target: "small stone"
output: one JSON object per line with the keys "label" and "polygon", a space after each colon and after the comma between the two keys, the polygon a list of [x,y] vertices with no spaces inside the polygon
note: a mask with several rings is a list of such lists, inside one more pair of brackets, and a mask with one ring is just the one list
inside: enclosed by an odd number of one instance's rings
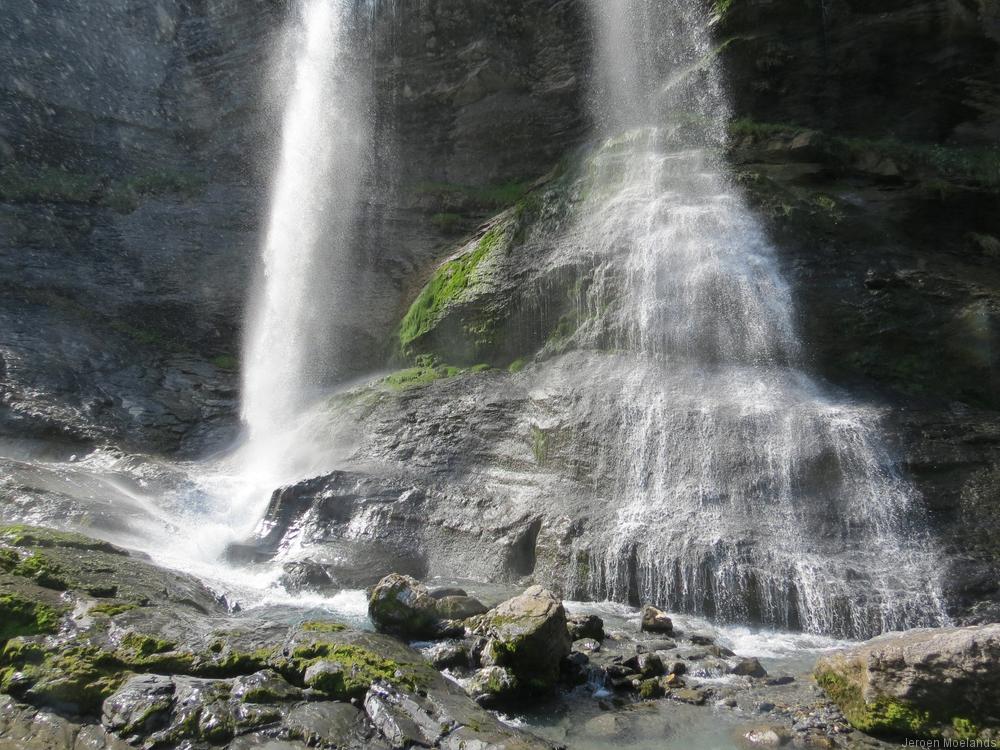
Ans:
{"label": "small stone", "polygon": [[664,612],[650,605],[646,605],[642,610],[641,621],[641,630],[648,632],[661,633],[669,635],[673,634],[673,623],[669,616]]}
{"label": "small stone", "polygon": [[696,705],[703,705],[707,699],[707,695],[704,691],[694,688],[681,688],[671,690],[669,697],[680,702]]}
{"label": "small stone", "polygon": [[707,646],[714,645],[714,639],[710,636],[699,634],[692,634],[689,639],[693,645]]}
{"label": "small stone", "polygon": [[592,639],[596,641],[603,641],[605,637],[604,626],[603,620],[599,616],[591,614],[592,615],[578,615],[567,617],[567,626],[571,640],[575,641],[586,638]]}
{"label": "small stone", "polygon": [[656,679],[646,679],[640,683],[638,693],[644,699],[653,699],[662,697],[665,692],[664,688],[660,681]]}
{"label": "small stone", "polygon": [[741,660],[729,670],[730,674],[741,676],[746,676],[758,678],[766,677],[767,673],[757,658],[748,658]]}
{"label": "small stone", "polygon": [[784,727],[776,726],[764,726],[752,728],[743,732],[741,738],[744,744],[749,747],[779,747],[787,743],[790,739]]}
{"label": "small stone", "polygon": [[601,651],[601,644],[597,641],[591,638],[583,638],[573,642],[572,650],[587,653],[597,653]]}

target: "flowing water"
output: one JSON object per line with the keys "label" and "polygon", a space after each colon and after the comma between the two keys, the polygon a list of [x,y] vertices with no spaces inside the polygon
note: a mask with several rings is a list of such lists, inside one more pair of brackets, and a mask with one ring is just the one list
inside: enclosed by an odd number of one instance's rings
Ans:
{"label": "flowing water", "polygon": [[791,298],[769,241],[731,183],[719,156],[729,114],[702,4],[693,0],[592,0],[591,7],[599,41],[593,115],[605,142],[591,159],[588,194],[564,252],[588,254],[596,268],[585,287],[583,306],[592,313],[575,334],[575,346],[630,352],[633,358],[612,408],[617,429],[607,441],[598,473],[615,478],[617,514],[605,551],[588,551],[588,588],[593,598],[648,601],[733,622],[755,622],[862,638],[886,630],[942,623],[936,556],[926,536],[914,489],[899,475],[878,437],[879,410],[846,402],[830,394],[805,374]]}
{"label": "flowing water", "polygon": [[268,443],[292,424],[304,405],[335,377],[338,352],[343,342],[336,341],[336,319],[349,314],[352,286],[356,281],[351,249],[369,146],[369,106],[371,74],[364,66],[369,57],[360,50],[354,28],[367,18],[368,3],[351,0],[303,0],[296,7],[297,16],[290,25],[286,45],[292,58],[288,74],[277,77],[287,89],[281,130],[280,151],[262,253],[262,278],[250,306],[243,366],[242,414],[251,444],[264,445],[263,455],[269,453]]}

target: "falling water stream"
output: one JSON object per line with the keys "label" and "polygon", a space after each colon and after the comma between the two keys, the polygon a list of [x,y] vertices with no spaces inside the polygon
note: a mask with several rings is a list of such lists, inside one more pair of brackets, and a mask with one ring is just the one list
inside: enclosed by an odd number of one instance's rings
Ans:
{"label": "falling water stream", "polygon": [[617,428],[608,440],[599,472],[615,478],[618,513],[603,553],[588,553],[590,595],[598,599],[655,601],[676,610],[706,614],[730,622],[753,622],[863,638],[886,630],[942,623],[937,558],[926,536],[914,489],[900,476],[878,438],[879,411],[837,399],[805,375],[790,294],[768,240],[729,179],[720,156],[729,112],[711,44],[706,8],[695,0],[593,0],[590,5],[598,33],[597,80],[594,114],[605,143],[592,158],[589,194],[565,252],[593,255],[597,266],[582,304],[596,314],[576,333],[576,346],[631,352],[612,411]]}

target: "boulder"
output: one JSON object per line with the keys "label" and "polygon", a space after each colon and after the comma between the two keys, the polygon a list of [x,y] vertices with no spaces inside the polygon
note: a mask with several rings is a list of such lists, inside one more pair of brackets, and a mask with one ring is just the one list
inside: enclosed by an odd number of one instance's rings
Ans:
{"label": "boulder", "polygon": [[532,586],[522,594],[502,603],[481,617],[474,629],[489,639],[484,659],[492,664],[509,669],[517,679],[523,689],[529,692],[544,692],[552,689],[559,681],[561,661],[572,651],[564,609],[560,600],[551,592],[539,586]]}
{"label": "boulder", "polygon": [[673,623],[669,616],[664,612],[652,606],[648,605],[642,609],[641,622],[641,630],[646,632],[659,633],[669,635],[673,635]]}
{"label": "boulder", "polygon": [[439,631],[439,618],[436,600],[430,596],[426,588],[416,580],[408,576],[397,574],[390,574],[382,579],[372,590],[369,598],[368,613],[377,630],[405,638],[434,637]]}
{"label": "boulder", "polygon": [[477,599],[466,595],[447,595],[439,598],[435,598],[436,604],[435,609],[441,619],[461,620],[486,613],[489,609]]}
{"label": "boulder", "polygon": [[567,624],[571,640],[575,641],[587,638],[597,641],[603,641],[605,636],[603,620],[598,615],[591,614],[589,615],[575,615],[568,618]]}
{"label": "boulder", "polygon": [[757,658],[747,658],[741,660],[729,669],[729,673],[734,675],[761,678],[767,676],[767,672]]}
{"label": "boulder", "polygon": [[854,727],[868,733],[910,737],[953,737],[973,739],[1000,727],[1000,623],[962,628],[920,629],[884,635],[846,651],[822,658],[815,668],[816,679]]}
{"label": "boulder", "polygon": [[496,665],[479,669],[470,679],[467,686],[467,690],[471,697],[480,705],[487,708],[495,707],[509,702],[517,697],[518,691],[518,684],[516,679],[510,671]]}

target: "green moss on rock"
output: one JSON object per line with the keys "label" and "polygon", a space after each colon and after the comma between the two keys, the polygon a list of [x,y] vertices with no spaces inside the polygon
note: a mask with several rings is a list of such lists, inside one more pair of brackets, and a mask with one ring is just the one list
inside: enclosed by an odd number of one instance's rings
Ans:
{"label": "green moss on rock", "polygon": [[459,301],[478,279],[478,270],[481,264],[490,254],[503,245],[508,230],[506,226],[500,225],[489,230],[470,251],[443,264],[437,271],[412,304],[399,326],[398,340],[401,351],[408,354],[414,341],[430,332],[447,308]]}
{"label": "green moss on rock", "polygon": [[[383,680],[414,691],[427,684],[426,676],[414,665],[405,665],[383,657],[361,646],[321,641],[297,647],[293,651],[285,672],[292,681],[307,685],[336,699],[343,700],[362,697],[375,681]],[[310,671],[310,668],[322,662],[328,663],[330,668]]]}
{"label": "green moss on rock", "polygon": [[53,608],[14,593],[0,594],[0,643],[19,636],[29,636],[55,632],[58,627],[59,615]]}
{"label": "green moss on rock", "polygon": [[346,630],[346,626],[341,623],[333,621],[306,621],[300,624],[299,628],[306,632],[341,632]]}

